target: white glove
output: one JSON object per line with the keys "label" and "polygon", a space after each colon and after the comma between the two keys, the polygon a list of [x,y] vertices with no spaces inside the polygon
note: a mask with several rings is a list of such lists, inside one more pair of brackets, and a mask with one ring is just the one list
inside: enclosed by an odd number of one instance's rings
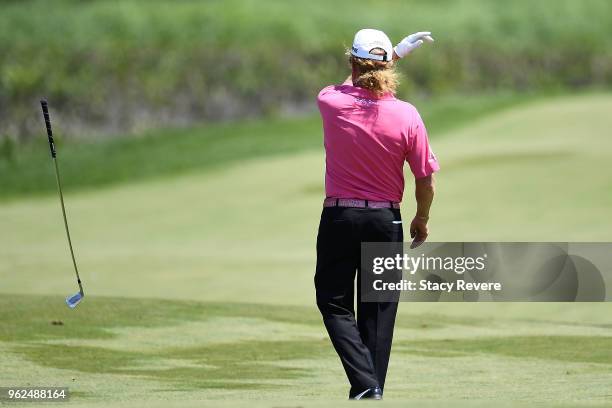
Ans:
{"label": "white glove", "polygon": [[398,43],[394,49],[395,53],[399,58],[403,58],[415,49],[419,47],[423,44],[424,40],[430,42],[434,42],[434,40],[431,36],[431,32],[417,32],[406,37],[399,43]]}

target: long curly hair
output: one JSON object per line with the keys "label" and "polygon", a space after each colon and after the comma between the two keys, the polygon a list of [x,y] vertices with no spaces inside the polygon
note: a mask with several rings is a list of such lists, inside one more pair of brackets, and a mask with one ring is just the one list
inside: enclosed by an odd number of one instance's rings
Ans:
{"label": "long curly hair", "polygon": [[390,61],[386,62],[367,59],[356,57],[347,52],[349,56],[349,62],[353,71],[353,85],[370,90],[376,97],[380,97],[388,93],[395,94],[399,82],[397,73],[395,71],[394,62]]}

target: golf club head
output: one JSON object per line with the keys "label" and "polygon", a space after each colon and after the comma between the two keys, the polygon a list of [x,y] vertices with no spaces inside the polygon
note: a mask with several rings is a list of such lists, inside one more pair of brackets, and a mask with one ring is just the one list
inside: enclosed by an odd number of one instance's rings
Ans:
{"label": "golf club head", "polygon": [[75,294],[67,297],[66,299],[66,303],[69,308],[74,309],[80,302],[83,298],[84,294],[80,291]]}

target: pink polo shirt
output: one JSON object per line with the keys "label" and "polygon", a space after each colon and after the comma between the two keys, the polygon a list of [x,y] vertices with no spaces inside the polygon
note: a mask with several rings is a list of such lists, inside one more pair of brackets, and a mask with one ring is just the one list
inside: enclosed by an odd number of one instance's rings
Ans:
{"label": "pink polo shirt", "polygon": [[407,161],[415,178],[425,177],[439,170],[438,162],[430,147],[425,126],[415,107],[408,103],[397,99],[391,93],[378,98],[374,97],[369,90],[346,84],[325,87],[318,95],[318,104],[323,121],[324,141],[326,153],[326,170],[325,185],[327,197],[400,202],[403,195],[404,186],[403,165]]}

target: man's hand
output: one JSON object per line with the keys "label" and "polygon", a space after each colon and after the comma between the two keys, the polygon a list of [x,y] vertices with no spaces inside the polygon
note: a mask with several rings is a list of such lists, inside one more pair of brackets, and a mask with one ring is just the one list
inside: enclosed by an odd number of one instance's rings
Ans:
{"label": "man's hand", "polygon": [[406,37],[399,43],[394,47],[394,59],[399,59],[404,57],[420,46],[424,43],[424,41],[430,42],[434,42],[434,40],[431,36],[431,32],[417,32]]}
{"label": "man's hand", "polygon": [[428,217],[421,217],[417,215],[413,219],[410,225],[410,235],[413,240],[410,247],[412,249],[417,247],[424,243],[428,236],[428,229],[427,225]]}

